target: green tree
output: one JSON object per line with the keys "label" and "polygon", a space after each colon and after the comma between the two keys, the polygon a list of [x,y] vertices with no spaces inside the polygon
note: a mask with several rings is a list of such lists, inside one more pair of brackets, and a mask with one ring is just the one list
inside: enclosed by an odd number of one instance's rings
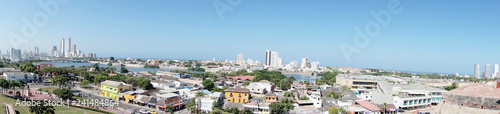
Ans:
{"label": "green tree", "polygon": [[18,87],[19,83],[18,82],[14,80],[10,80],[9,87],[10,88],[14,89],[15,92],[17,90],[14,88]]}
{"label": "green tree", "polygon": [[299,99],[300,100],[309,100],[309,98],[305,96],[304,96]]}
{"label": "green tree", "polygon": [[108,59],[113,60],[114,60],[116,59],[112,56]]}
{"label": "green tree", "polygon": [[204,87],[206,89],[210,91],[215,87],[214,83],[210,80],[204,80],[202,83],[202,84]]}
{"label": "green tree", "polygon": [[64,89],[55,89],[53,92],[54,94],[60,98],[64,99],[68,99],[72,97],[73,95],[73,93],[68,89],[62,88]]}
{"label": "green tree", "polygon": [[37,69],[36,68],[31,62],[26,62],[28,63],[24,63],[24,64],[20,66],[21,71],[26,72],[33,72]]}
{"label": "green tree", "polygon": [[54,110],[55,111],[56,109],[51,105],[47,105],[46,102],[39,102],[42,104],[37,105],[33,105],[29,106],[29,110],[31,113],[40,114],[55,114]]}
{"label": "green tree", "polygon": [[333,97],[335,99],[339,99],[339,95],[338,94],[334,92],[331,92],[327,94],[327,97]]}
{"label": "green tree", "polygon": [[247,86],[251,83],[249,82],[244,82],[244,84],[243,85]]}
{"label": "green tree", "polygon": [[240,112],[238,108],[234,107],[224,110],[224,112],[228,112],[234,114],[239,114]]}
{"label": "green tree", "polygon": [[139,87],[140,87],[145,90],[149,90],[153,88],[152,84],[151,84],[149,79],[145,78],[144,77],[141,81],[140,83],[139,81]]}
{"label": "green tree", "polygon": [[444,87],[445,90],[450,91],[457,88],[457,86],[455,82],[453,82],[451,86],[448,86]]}
{"label": "green tree", "polygon": [[128,73],[128,69],[124,68],[126,67],[121,67],[120,69],[120,73]]}
{"label": "green tree", "polygon": [[253,113],[249,108],[245,108],[245,109],[241,111],[241,114],[253,114]]}
{"label": "green tree", "polygon": [[202,97],[207,94],[204,93],[202,92],[197,92],[196,95],[196,97]]}
{"label": "green tree", "polygon": [[339,114],[339,112],[337,108],[336,107],[332,107],[328,110],[329,114]]}
{"label": "green tree", "polygon": [[344,91],[350,90],[348,86],[347,85],[343,85],[342,88],[343,92]]}
{"label": "green tree", "polygon": [[27,85],[26,81],[22,80],[19,80],[18,86],[22,91],[22,93],[24,89]]}
{"label": "green tree", "polygon": [[341,114],[348,114],[348,112],[343,108],[341,107],[338,109]]}
{"label": "green tree", "polygon": [[285,105],[284,105],[281,103],[273,103],[269,105],[270,111],[271,114],[285,114],[286,110],[285,109]]}
{"label": "green tree", "polygon": [[0,79],[0,88],[1,86],[3,90],[2,91],[2,95],[4,93],[5,89],[8,89],[9,87],[9,81],[8,81],[5,79]]}
{"label": "green tree", "polygon": [[107,64],[108,66],[112,66],[112,62],[108,62]]}
{"label": "green tree", "polygon": [[167,110],[171,113],[169,114],[174,114],[174,107],[172,105],[168,105],[167,108]]}
{"label": "green tree", "polygon": [[85,86],[91,83],[89,80],[84,80],[80,83],[78,84],[84,86]]}
{"label": "green tree", "polygon": [[54,83],[54,84],[59,86],[59,88],[62,88],[70,79],[67,77],[63,75],[58,75],[60,76],[57,76],[52,79],[52,83]]}
{"label": "green tree", "polygon": [[284,92],[284,96],[287,97],[294,97],[294,96],[293,92]]}

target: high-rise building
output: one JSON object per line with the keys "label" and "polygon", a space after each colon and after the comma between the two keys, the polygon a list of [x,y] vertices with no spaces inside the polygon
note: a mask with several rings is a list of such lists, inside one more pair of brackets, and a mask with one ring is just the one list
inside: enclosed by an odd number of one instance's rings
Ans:
{"label": "high-rise building", "polygon": [[18,49],[11,48],[10,60],[14,62],[22,61],[21,60],[21,51],[22,50]]}
{"label": "high-rise building", "polygon": [[71,51],[72,53],[71,48],[71,38],[67,38],[66,40],[65,38],[65,45],[64,43],[65,47],[65,51],[64,49],[65,57],[71,57]]}
{"label": "high-rise building", "polygon": [[492,80],[493,79],[497,77],[497,74],[499,69],[499,65],[498,64],[494,64],[493,70],[493,74],[491,76]]}
{"label": "high-rise building", "polygon": [[64,57],[65,53],[65,49],[66,51],[65,46],[66,48],[65,43],[65,39],[63,38],[61,38],[59,44],[59,57]]}
{"label": "high-rise building", "polygon": [[290,61],[289,64],[294,68],[298,68],[299,66],[298,61]]}
{"label": "high-rise building", "polygon": [[479,78],[480,78],[480,68],[479,64],[475,64],[474,75],[474,77]]}
{"label": "high-rise building", "polygon": [[320,66],[318,65],[321,63],[317,62],[311,62],[311,69],[316,70],[318,70]]}
{"label": "high-rise building", "polygon": [[490,76],[490,64],[486,64],[484,73],[483,78],[489,78]]}
{"label": "high-rise building", "polygon": [[244,64],[245,60],[244,62],[244,55],[242,54],[238,54],[237,57],[237,64],[241,64],[240,65]]}
{"label": "high-rise building", "polygon": [[50,52],[51,52],[50,55],[50,56],[54,57],[58,57],[58,53],[57,46],[53,46],[53,47]]}
{"label": "high-rise building", "polygon": [[308,64],[308,58],[302,58],[302,61],[301,68],[307,68]]}
{"label": "high-rise building", "polygon": [[271,51],[270,50],[266,50],[266,60],[265,58],[266,62],[265,60],[265,65],[271,65]]}
{"label": "high-rise building", "polygon": [[276,67],[280,66],[279,62],[280,60],[279,56],[279,52],[271,52],[271,64],[270,62],[271,66]]}

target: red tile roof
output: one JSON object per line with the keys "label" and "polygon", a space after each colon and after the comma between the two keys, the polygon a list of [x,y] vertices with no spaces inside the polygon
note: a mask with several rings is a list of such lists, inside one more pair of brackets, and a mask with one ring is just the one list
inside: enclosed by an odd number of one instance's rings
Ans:
{"label": "red tile roof", "polygon": [[359,104],[363,107],[371,111],[378,111],[382,110],[380,109],[376,106],[367,101],[363,100],[356,100],[358,101],[354,101]]}
{"label": "red tile roof", "polygon": [[239,80],[250,80],[250,81],[254,79],[254,77],[249,75],[245,75],[247,76],[240,76],[228,77],[228,79]]}

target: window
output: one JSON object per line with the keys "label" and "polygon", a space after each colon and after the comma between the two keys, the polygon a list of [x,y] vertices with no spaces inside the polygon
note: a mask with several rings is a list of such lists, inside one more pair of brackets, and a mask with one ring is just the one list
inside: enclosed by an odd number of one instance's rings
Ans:
{"label": "window", "polygon": [[404,101],[404,105],[408,105],[408,101]]}

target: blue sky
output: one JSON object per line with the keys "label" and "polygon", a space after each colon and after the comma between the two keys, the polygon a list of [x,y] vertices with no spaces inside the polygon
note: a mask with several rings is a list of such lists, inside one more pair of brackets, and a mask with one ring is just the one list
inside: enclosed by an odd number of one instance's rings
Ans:
{"label": "blue sky", "polygon": [[[320,0],[315,1],[263,0],[243,0],[239,5],[231,5],[225,0],[219,0],[234,10],[223,13],[224,20],[220,19],[213,5],[214,0],[204,0],[128,1],[109,0],[105,1],[89,0],[80,0],[58,5],[59,10],[46,24],[37,28],[38,32],[31,38],[26,38],[26,42],[16,46],[24,50],[29,47],[39,46],[41,51],[49,52],[51,47],[57,45],[60,38],[71,37],[74,44],[85,53],[94,52],[100,57],[164,58],[171,59],[199,59],[203,60],[215,58],[219,60],[228,59],[236,59],[236,54],[243,53],[248,58],[255,60],[264,61],[265,50],[268,49],[279,52],[285,63],[305,57],[309,57],[311,61],[319,61],[322,66],[337,66],[367,68],[377,68],[410,71],[473,74],[474,64],[481,64],[483,70],[484,64],[491,64],[500,63],[498,50],[500,31],[500,12],[499,1],[492,0],[480,1],[443,1],[421,0],[400,0],[400,6],[404,9],[398,14],[392,14],[390,23],[385,27],[381,28],[379,34],[372,38],[365,48],[360,48],[360,53],[353,54],[350,58],[351,62],[347,61],[339,46],[343,42],[354,46],[355,27],[363,28],[368,22],[377,21],[369,12],[387,10],[390,0],[368,1],[342,1]],[[30,20],[38,12],[45,12],[38,3],[43,1],[17,0],[8,0],[0,4],[0,48],[3,53],[14,45],[8,37],[9,33],[21,35],[24,24],[22,18]]]}

